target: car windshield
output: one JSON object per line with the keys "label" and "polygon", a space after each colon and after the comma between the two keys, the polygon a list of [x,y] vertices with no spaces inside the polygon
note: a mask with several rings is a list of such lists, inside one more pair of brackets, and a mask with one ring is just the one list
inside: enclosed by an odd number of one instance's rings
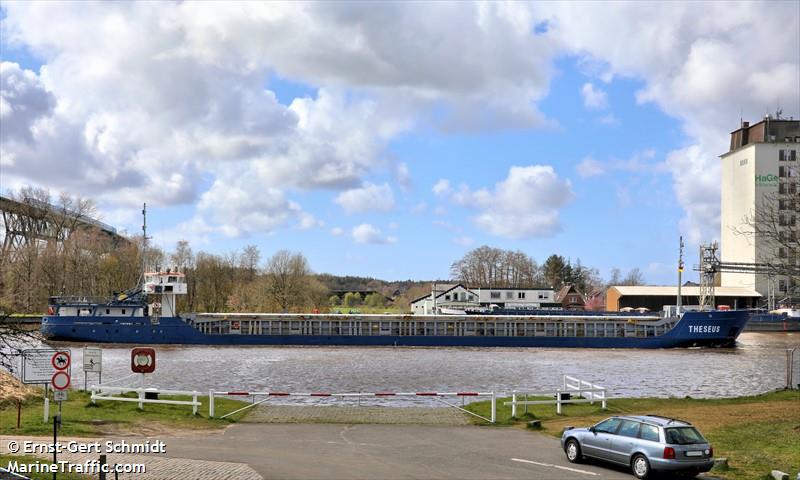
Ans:
{"label": "car windshield", "polygon": [[707,443],[701,434],[693,427],[675,427],[665,429],[666,441],[669,444],[676,444],[680,445],[693,444]]}

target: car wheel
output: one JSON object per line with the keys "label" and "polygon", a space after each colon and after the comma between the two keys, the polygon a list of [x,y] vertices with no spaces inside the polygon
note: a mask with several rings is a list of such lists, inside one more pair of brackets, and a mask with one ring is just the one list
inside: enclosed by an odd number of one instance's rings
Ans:
{"label": "car wheel", "polygon": [[636,478],[643,479],[647,479],[651,472],[649,462],[645,456],[641,454],[637,454],[632,458],[631,466],[632,472]]}
{"label": "car wheel", "polygon": [[579,463],[582,459],[581,449],[578,441],[574,439],[571,439],[567,441],[565,450],[568,461],[572,463]]}

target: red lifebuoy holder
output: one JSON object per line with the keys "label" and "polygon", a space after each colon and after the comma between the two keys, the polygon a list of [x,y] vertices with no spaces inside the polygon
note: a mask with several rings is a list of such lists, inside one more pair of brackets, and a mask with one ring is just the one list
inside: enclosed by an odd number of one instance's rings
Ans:
{"label": "red lifebuoy holder", "polygon": [[135,373],[151,373],[155,370],[156,364],[156,356],[154,348],[144,347],[138,347],[131,350],[131,370]]}

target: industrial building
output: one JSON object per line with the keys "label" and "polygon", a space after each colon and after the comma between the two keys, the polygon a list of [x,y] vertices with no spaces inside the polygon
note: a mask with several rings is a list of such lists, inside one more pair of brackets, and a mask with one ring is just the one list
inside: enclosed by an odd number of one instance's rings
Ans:
{"label": "industrial building", "polygon": [[[800,253],[798,249],[798,218],[800,210],[800,154],[800,120],[784,119],[777,116],[768,116],[753,125],[743,121],[738,129],[732,132],[729,151],[721,155],[722,185],[721,206],[721,262],[800,266]],[[772,294],[778,303],[798,303],[798,275],[772,275],[722,271],[720,285],[756,291],[765,298]],[[723,289],[717,288],[718,297]]]}
{"label": "industrial building", "polygon": [[[618,311],[625,308],[646,308],[651,311],[661,311],[666,305],[676,305],[677,295],[677,286],[611,286],[606,292],[606,311]],[[755,308],[762,296],[754,290],[742,287],[723,287],[715,287],[715,307],[726,306],[732,309]],[[700,304],[700,287],[683,285],[681,291],[682,305],[688,309],[692,309]]]}

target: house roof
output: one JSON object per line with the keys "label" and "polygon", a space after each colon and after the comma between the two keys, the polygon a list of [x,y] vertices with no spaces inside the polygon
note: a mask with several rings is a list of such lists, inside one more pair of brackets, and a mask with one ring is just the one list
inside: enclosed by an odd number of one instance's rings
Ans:
{"label": "house roof", "polygon": [[560,303],[569,293],[574,293],[580,296],[582,302],[585,302],[585,298],[583,294],[577,291],[574,285],[569,284],[564,286],[555,294],[555,300]]}
{"label": "house roof", "polygon": [[[449,289],[442,291],[436,290],[436,292],[440,292],[436,296],[437,299],[442,296],[459,287],[462,288],[470,293],[474,294],[474,292],[463,285],[459,283],[454,285],[451,284]],[[411,301],[410,303],[412,304],[425,299],[430,298],[430,294],[425,295]]]}
{"label": "house roof", "polygon": [[[677,286],[611,286],[624,296],[677,296]],[[717,286],[715,289],[715,296],[734,297],[761,297],[762,295],[752,289],[741,287]],[[700,286],[682,286],[681,293],[682,296],[700,296]]]}

